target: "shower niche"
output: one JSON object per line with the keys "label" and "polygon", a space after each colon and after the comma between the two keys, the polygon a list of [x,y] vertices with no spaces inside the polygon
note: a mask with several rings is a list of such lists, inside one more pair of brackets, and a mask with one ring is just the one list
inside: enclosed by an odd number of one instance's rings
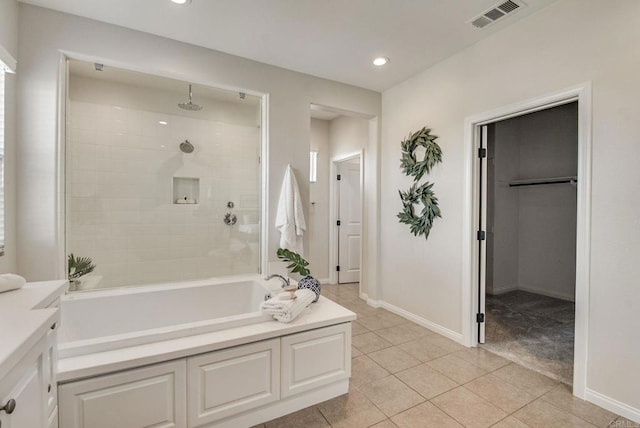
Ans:
{"label": "shower niche", "polygon": [[189,177],[173,177],[173,204],[186,205],[194,205],[198,204],[199,198],[199,178]]}

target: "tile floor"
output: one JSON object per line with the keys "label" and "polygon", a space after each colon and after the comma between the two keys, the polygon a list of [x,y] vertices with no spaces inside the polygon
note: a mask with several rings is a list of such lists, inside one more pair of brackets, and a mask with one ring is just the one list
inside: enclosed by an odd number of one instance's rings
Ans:
{"label": "tile floor", "polygon": [[361,428],[418,427],[496,427],[500,428],[541,427],[597,427],[636,428],[640,426],[601,408],[573,397],[567,386],[480,348],[469,349],[385,310],[372,308],[357,297],[357,284],[336,286],[323,285],[322,294],[357,313],[359,318],[353,325],[352,373],[350,393],[257,426],[261,428],[313,428],[330,427]]}

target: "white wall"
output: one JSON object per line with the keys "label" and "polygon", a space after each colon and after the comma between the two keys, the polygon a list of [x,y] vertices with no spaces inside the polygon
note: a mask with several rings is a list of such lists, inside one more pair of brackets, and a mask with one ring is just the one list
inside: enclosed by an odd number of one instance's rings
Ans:
{"label": "white wall", "polygon": [[[5,208],[5,255],[0,257],[0,273],[17,272],[16,244],[16,121],[17,113],[16,88],[17,80],[15,74],[5,74],[5,107],[4,164]],[[14,0],[0,0],[0,46],[14,59],[18,57],[18,3]]]}
{"label": "white wall", "polygon": [[[19,271],[31,280],[57,278],[60,274],[56,230],[56,162],[57,92],[60,49],[98,58],[106,64],[125,65],[139,70],[168,75],[184,80],[269,94],[269,168],[267,188],[268,202],[268,259],[274,261],[279,238],[273,223],[280,186],[286,165],[291,164],[303,184],[302,177],[308,177],[310,128],[309,106],[312,102],[375,116],[380,115],[380,93],[333,82],[151,35],[70,15],[21,4],[20,9],[19,60],[21,67],[18,96],[21,100],[18,122],[20,140],[18,157],[19,173],[18,209],[22,213],[18,224],[19,242]],[[302,184],[301,192],[306,206],[309,200],[309,186]]]}
{"label": "white wall", "polygon": [[331,158],[356,153],[363,149],[367,146],[369,135],[368,120],[358,117],[340,116],[330,121],[330,136]]}
{"label": "white wall", "polygon": [[[466,117],[591,81],[593,94],[593,136],[590,281],[587,394],[591,397],[601,397],[610,404],[617,400],[630,416],[640,420],[640,385],[635,374],[640,373],[640,345],[637,316],[640,311],[640,264],[640,222],[637,190],[640,186],[640,170],[636,167],[640,154],[640,130],[637,125],[640,110],[637,95],[640,90],[640,60],[631,41],[640,39],[640,28],[637,24],[640,3],[634,0],[602,1],[562,0],[482,41],[391,89],[383,93],[383,118],[381,160],[381,299],[448,329],[462,337],[462,287],[461,268],[462,261],[463,161],[464,121]],[[414,237],[394,218],[400,207],[397,191],[410,185],[399,169],[399,143],[406,134],[425,125],[432,127],[444,152],[443,162],[430,176],[441,205],[443,218],[436,221],[428,241]]]}
{"label": "white wall", "polygon": [[311,126],[310,151],[317,151],[317,181],[310,184],[310,205],[308,226],[309,242],[308,259],[310,263],[310,269],[313,276],[319,279],[328,279],[329,275],[329,198],[329,169],[330,157],[329,129],[330,121],[311,118]]}

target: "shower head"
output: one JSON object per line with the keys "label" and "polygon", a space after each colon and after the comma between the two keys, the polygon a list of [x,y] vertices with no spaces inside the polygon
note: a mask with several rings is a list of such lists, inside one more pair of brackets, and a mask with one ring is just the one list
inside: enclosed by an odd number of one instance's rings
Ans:
{"label": "shower head", "polygon": [[183,103],[179,103],[178,106],[182,109],[190,111],[198,111],[202,109],[203,107],[199,105],[192,103],[192,86],[193,85],[189,84],[189,97],[187,102]]}
{"label": "shower head", "polygon": [[185,142],[180,143],[179,147],[182,152],[188,154],[192,153],[194,151],[194,147],[192,143],[191,143],[187,140],[183,141]]}

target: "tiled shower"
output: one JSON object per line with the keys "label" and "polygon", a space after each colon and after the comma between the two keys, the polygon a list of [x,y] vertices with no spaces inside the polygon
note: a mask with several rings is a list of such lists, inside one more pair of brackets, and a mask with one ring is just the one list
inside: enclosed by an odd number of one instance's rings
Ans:
{"label": "tiled shower", "polygon": [[[66,217],[67,253],[92,258],[96,270],[82,279],[79,288],[91,289],[178,281],[259,272],[260,208],[260,167],[259,162],[261,133],[255,118],[259,118],[259,103],[255,103],[256,113],[252,120],[237,119],[231,123],[177,111],[177,103],[156,103],[152,112],[140,107],[143,103],[127,102],[127,95],[115,104],[112,92],[103,103],[99,96],[102,90],[82,91],[93,82],[85,77],[78,77],[78,88],[74,90],[72,75],[67,110],[66,164],[67,198]],[[194,146],[193,153],[182,153],[180,146],[186,139]],[[96,87],[117,88],[119,84],[111,82],[96,82]],[[204,107],[231,105],[230,102],[211,102]],[[167,94],[163,99],[171,100],[177,97]],[[127,94],[126,85],[122,85],[122,93]]]}

